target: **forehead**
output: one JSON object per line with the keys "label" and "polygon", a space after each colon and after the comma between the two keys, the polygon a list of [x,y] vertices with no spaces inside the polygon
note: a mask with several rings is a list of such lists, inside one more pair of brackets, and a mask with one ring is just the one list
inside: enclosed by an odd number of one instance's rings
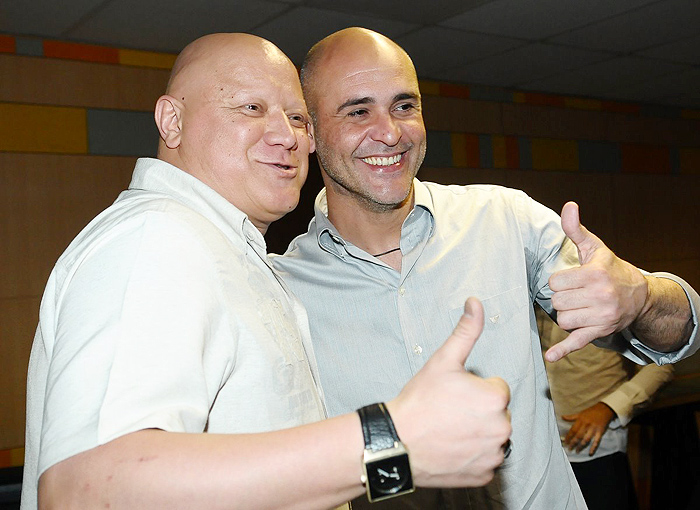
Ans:
{"label": "forehead", "polygon": [[233,59],[221,58],[210,67],[211,77],[208,92],[216,97],[234,97],[253,94],[266,100],[284,103],[284,107],[305,107],[297,72],[293,65],[288,60],[260,52],[254,55]]}
{"label": "forehead", "polygon": [[335,100],[347,100],[352,96],[370,97],[379,100],[383,98],[392,98],[401,93],[408,93],[418,95],[418,84],[414,68],[411,61],[402,51],[392,48],[378,48],[366,48],[362,51],[353,51],[351,47],[344,51],[332,52],[320,63],[316,87],[322,98],[327,95]]}

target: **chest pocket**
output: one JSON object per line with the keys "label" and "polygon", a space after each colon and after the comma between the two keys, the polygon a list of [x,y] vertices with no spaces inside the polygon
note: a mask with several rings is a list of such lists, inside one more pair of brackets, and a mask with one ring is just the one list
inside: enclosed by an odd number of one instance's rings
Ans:
{"label": "chest pocket", "polygon": [[[530,313],[532,306],[529,301],[529,293],[522,287],[518,287],[481,299],[484,309],[484,329],[467,360],[466,369],[481,377],[501,377],[511,385],[532,374],[533,366],[531,339]],[[455,327],[463,313],[463,305],[450,309],[450,319]]]}

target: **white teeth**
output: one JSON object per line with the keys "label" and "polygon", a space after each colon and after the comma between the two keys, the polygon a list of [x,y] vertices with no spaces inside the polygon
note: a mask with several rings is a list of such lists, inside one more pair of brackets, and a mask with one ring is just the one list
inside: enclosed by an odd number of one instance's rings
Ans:
{"label": "white teeth", "polygon": [[391,157],[374,157],[362,158],[362,161],[368,164],[378,166],[389,166],[395,164],[399,162],[401,158],[401,154],[398,154]]}

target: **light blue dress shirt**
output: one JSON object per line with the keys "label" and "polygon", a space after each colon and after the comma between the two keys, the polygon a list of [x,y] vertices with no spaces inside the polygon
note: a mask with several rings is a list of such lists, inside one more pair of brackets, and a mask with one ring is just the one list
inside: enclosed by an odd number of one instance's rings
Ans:
{"label": "light blue dress shirt", "polygon": [[[466,298],[478,296],[485,308],[485,327],[467,362],[466,368],[483,377],[499,376],[511,386],[512,452],[485,491],[492,508],[530,508],[553,509],[585,508],[584,502],[562,448],[548,388],[532,303],[537,300],[545,310],[551,311],[548,277],[555,271],[579,264],[575,246],[563,233],[558,215],[519,191],[490,185],[445,186],[414,180],[415,206],[403,224],[400,246],[403,256],[401,273],[343,239],[328,219],[324,189],[317,198],[315,215],[307,233],[295,239],[284,256],[272,256],[273,264],[307,308],[312,336],[329,415],[345,413],[371,403],[393,399],[451,333],[461,315]],[[659,359],[660,355],[637,343],[619,342],[630,357]],[[678,356],[690,353],[686,347]]]}

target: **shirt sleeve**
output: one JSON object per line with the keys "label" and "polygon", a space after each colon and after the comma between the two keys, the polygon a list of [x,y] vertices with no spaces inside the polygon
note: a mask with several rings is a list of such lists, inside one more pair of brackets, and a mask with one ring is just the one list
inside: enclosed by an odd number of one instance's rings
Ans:
{"label": "shirt sleeve", "polygon": [[41,447],[40,472],[56,462],[130,432],[147,428],[184,432],[201,432],[206,426],[208,410],[216,396],[217,385],[207,378],[206,362],[219,365],[209,371],[221,378],[230,359],[222,352],[212,353],[211,336],[225,318],[216,303],[220,298],[217,272],[193,227],[157,214],[122,222],[112,233],[91,246],[83,260],[71,264],[71,274],[60,291],[57,306],[56,339],[49,365]]}
{"label": "shirt sleeve", "polygon": [[621,426],[626,426],[641,409],[650,403],[654,395],[660,388],[673,379],[674,373],[673,365],[668,364],[661,366],[652,364],[639,367],[635,375],[601,400],[601,402],[609,406],[616,414]]}
{"label": "shirt sleeve", "polygon": [[600,347],[611,349],[616,351],[638,364],[647,364],[650,360],[658,365],[675,363],[694,354],[700,346],[700,340],[698,336],[698,311],[700,307],[700,297],[697,291],[681,278],[669,273],[657,272],[653,273],[645,273],[661,278],[666,278],[676,282],[682,287],[688,299],[693,323],[693,330],[688,341],[678,351],[668,352],[660,352],[645,345],[627,329],[622,331],[620,335],[612,335],[594,341]]}

